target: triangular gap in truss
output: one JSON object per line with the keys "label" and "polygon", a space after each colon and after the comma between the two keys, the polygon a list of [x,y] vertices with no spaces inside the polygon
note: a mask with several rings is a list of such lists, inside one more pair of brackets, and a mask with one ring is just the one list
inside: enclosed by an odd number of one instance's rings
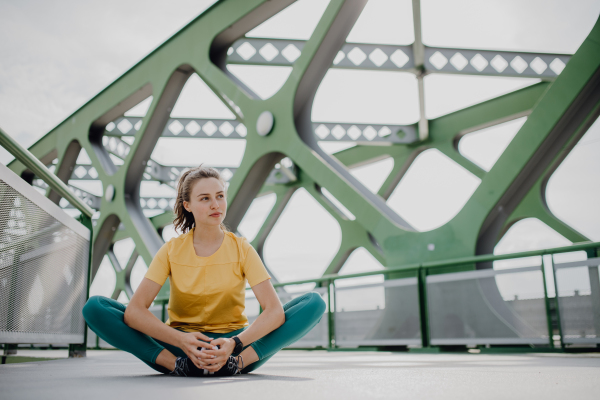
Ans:
{"label": "triangular gap in truss", "polygon": [[238,227],[238,232],[252,242],[265,222],[269,214],[273,208],[277,200],[277,195],[274,193],[269,193],[254,199],[240,223]]}
{"label": "triangular gap in truss", "polygon": [[230,64],[226,67],[232,74],[263,100],[267,99],[271,97],[280,90],[287,80],[293,67],[279,66],[236,65]]}
{"label": "triangular gap in truss", "polygon": [[598,212],[598,200],[600,196],[600,181],[597,176],[600,168],[600,119],[597,119],[563,161],[550,178],[546,187],[545,195],[547,204],[551,212],[558,218],[593,241],[600,241],[600,212]]}
{"label": "triangular gap in truss", "polygon": [[350,171],[354,177],[373,193],[377,194],[383,184],[393,169],[394,167],[394,160],[392,157],[388,157],[365,165],[350,169]]}
{"label": "triangular gap in truss", "polygon": [[[389,124],[406,125],[416,123],[419,119],[417,80],[413,74],[397,72],[352,70],[346,69],[329,69],[316,93],[311,114],[312,121],[319,122],[333,122],[375,124]],[[339,132],[339,140],[348,140],[345,132]]]}
{"label": "triangular gap in truss", "polygon": [[[184,86],[173,108],[168,122],[151,155],[156,172],[148,168],[141,183],[142,207],[146,216],[152,216],[171,208],[175,194],[173,190],[180,175],[187,168],[203,165],[217,168],[227,183],[241,162],[245,149],[246,126],[236,120],[234,114],[198,75],[193,73]],[[156,183],[161,181],[169,185],[170,189]],[[145,198],[153,196],[161,198],[153,200]],[[169,207],[163,207],[165,201],[169,202]]]}
{"label": "triangular gap in truss", "polygon": [[[525,218],[512,225],[499,241],[494,249],[494,254],[498,255],[560,247],[572,244],[569,240],[536,218]],[[527,293],[541,285],[541,274],[538,272],[520,273],[518,279],[512,278],[508,274],[507,278],[496,277],[496,282],[503,297],[508,300],[528,298]],[[553,274],[550,256],[535,256],[514,259],[495,261],[493,265],[494,269],[500,270],[541,265],[545,270],[549,295],[554,295],[554,287]],[[566,262],[584,260],[588,257],[584,251],[558,254],[554,262]]]}
{"label": "triangular gap in truss", "polygon": [[263,38],[288,39],[295,40],[308,40],[312,34],[325,10],[329,4],[329,0],[297,0],[289,6],[253,29],[245,34],[246,37],[250,38],[254,37]]}
{"label": "triangular gap in truss", "polygon": [[537,78],[490,77],[484,76],[439,74],[429,74],[424,79],[424,91],[426,115],[427,119],[432,119],[515,91],[540,82]]}
{"label": "triangular gap in truss", "polygon": [[442,226],[451,220],[461,210],[480,184],[481,180],[445,155],[436,149],[429,149],[418,155],[400,181],[387,201],[388,206],[419,231],[430,231]]}
{"label": "triangular gap in truss", "polygon": [[110,159],[117,170],[122,165],[130,150],[130,146],[134,143],[136,133],[141,129],[143,120],[146,115],[153,100],[153,96],[149,96],[144,99],[128,110],[121,116],[108,123],[105,128],[104,134],[102,138],[102,145],[109,155]]}
{"label": "triangular gap in truss", "polygon": [[295,192],[267,238],[264,247],[264,261],[280,283],[311,278],[322,275],[337,253],[341,242],[341,229],[335,218],[328,213],[311,195],[306,189],[300,188]]}
{"label": "triangular gap in truss", "polygon": [[[367,250],[363,247],[359,247],[352,252],[338,273],[340,275],[345,275],[366,272],[383,270],[384,266]],[[336,286],[350,286],[364,284],[380,283],[384,281],[383,275],[375,275],[371,276],[345,279],[336,281]]]}
{"label": "triangular gap in truss", "polygon": [[528,118],[523,117],[466,134],[460,140],[458,144],[458,150],[464,157],[470,160],[486,171],[490,170],[499,158]]}
{"label": "triangular gap in truss", "polygon": [[412,0],[370,0],[365,7],[356,23],[346,39],[347,43],[372,43],[394,45],[408,45],[414,43],[414,34],[412,4]]}
{"label": "triangular gap in truss", "polygon": [[189,78],[183,88],[175,104],[171,113],[171,118],[200,118],[204,119],[213,118],[234,120],[235,116],[222,101],[198,75],[194,73]]}
{"label": "triangular gap in truss", "polygon": [[118,241],[114,243],[113,251],[122,269],[125,269],[128,262],[135,248],[135,244],[132,238],[127,238]]}
{"label": "triangular gap in truss", "polygon": [[98,295],[110,298],[114,290],[116,283],[116,274],[107,256],[105,255],[90,287],[90,297]]}

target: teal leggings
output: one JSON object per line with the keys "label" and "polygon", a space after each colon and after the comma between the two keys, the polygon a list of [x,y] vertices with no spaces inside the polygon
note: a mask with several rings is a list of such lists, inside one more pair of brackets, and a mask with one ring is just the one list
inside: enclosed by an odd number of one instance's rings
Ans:
{"label": "teal leggings", "polygon": [[[178,357],[186,357],[183,350],[177,347],[153,338],[126,325],[123,318],[126,306],[114,300],[100,296],[93,296],[88,300],[83,309],[83,315],[89,327],[102,339],[113,346],[134,355],[155,370],[162,373],[170,372],[165,368],[155,363],[157,356],[165,348]],[[310,292],[291,300],[283,306],[285,314],[285,323],[281,326],[250,345],[259,357],[258,361],[243,369],[243,374],[255,370],[281,349],[290,345],[306,335],[320,320],[325,310],[325,303],[317,293]],[[214,339],[225,337],[232,337],[240,333],[248,327],[228,333],[203,333]]]}

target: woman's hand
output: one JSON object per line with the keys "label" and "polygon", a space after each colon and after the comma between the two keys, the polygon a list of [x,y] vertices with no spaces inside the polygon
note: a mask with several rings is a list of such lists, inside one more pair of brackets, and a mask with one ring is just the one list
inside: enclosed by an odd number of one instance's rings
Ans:
{"label": "woman's hand", "polygon": [[[207,352],[208,349],[213,349],[213,345],[207,342],[213,341],[213,339],[198,332],[190,332],[188,333],[183,333],[180,337],[180,343],[178,347],[181,348],[197,367],[203,369],[208,369],[209,363],[212,364],[212,360],[217,358]],[[202,347],[202,351],[198,349]]]}
{"label": "woman's hand", "polygon": [[[215,372],[222,368],[228,360],[229,356],[232,354],[236,344],[234,340],[230,338],[219,338],[211,341],[208,347],[214,346],[215,350],[205,350],[201,353],[205,353],[211,357],[214,357],[207,364],[204,368],[211,372]],[[221,348],[216,349],[217,344]]]}

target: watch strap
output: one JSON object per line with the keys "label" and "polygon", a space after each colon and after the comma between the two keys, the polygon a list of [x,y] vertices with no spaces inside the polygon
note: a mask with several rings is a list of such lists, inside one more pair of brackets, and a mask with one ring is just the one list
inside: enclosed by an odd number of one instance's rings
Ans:
{"label": "watch strap", "polygon": [[240,339],[236,336],[232,337],[236,344],[234,349],[234,353],[240,353],[243,349],[243,344]]}

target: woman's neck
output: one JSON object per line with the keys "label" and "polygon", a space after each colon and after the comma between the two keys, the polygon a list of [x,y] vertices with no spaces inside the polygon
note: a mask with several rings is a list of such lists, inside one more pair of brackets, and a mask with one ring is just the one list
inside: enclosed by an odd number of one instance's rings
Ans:
{"label": "woman's neck", "polygon": [[193,239],[195,243],[210,243],[219,242],[223,241],[224,233],[220,227],[221,226],[198,227],[198,226],[194,228]]}

